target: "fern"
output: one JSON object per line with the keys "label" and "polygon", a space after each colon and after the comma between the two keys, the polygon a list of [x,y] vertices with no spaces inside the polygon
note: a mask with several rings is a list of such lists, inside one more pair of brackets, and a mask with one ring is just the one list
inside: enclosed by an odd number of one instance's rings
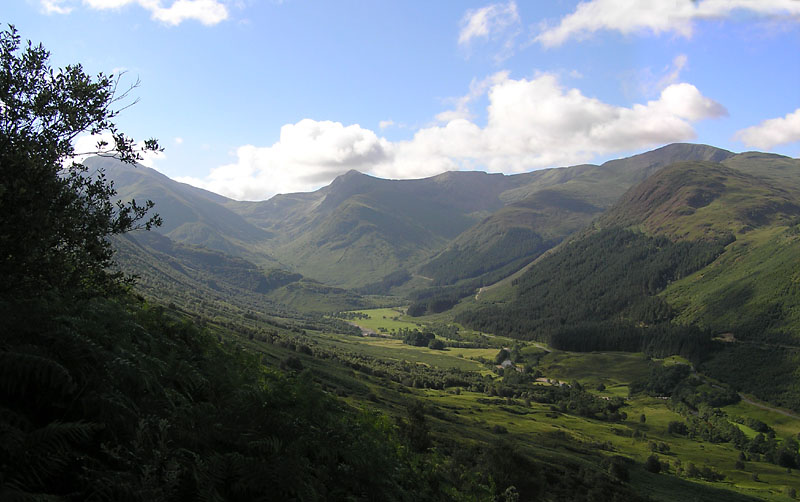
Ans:
{"label": "fern", "polygon": [[57,361],[50,357],[13,350],[0,353],[0,391],[10,396],[38,396],[53,399],[64,398],[75,392],[75,384],[69,371]]}

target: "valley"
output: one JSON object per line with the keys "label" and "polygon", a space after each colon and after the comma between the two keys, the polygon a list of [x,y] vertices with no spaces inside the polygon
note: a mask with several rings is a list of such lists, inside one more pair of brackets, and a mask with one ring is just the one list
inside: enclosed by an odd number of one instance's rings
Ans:
{"label": "valley", "polygon": [[[367,406],[401,418],[410,399],[424,403],[426,420],[436,442],[445,451],[496,442],[538,461],[540,470],[558,464],[566,479],[580,477],[599,466],[611,473],[610,458],[624,459],[625,481],[639,494],[658,500],[680,500],[689,496],[706,500],[785,500],[796,482],[793,470],[777,465],[725,440],[708,436],[696,414],[681,412],[673,405],[677,400],[630,391],[633,383],[647,380],[654,366],[665,367],[690,364],[680,356],[655,360],[637,352],[573,352],[556,350],[538,343],[527,343],[463,330],[441,337],[446,344],[461,345],[471,338],[478,347],[447,346],[442,350],[410,346],[398,338],[400,332],[437,326],[437,322],[408,317],[399,309],[386,308],[342,313],[373,335],[315,332],[294,338],[294,350],[275,353],[277,346],[252,345],[253,349],[277,357],[297,357],[305,369],[310,369],[321,384],[356,407]],[[759,433],[741,422],[756,420],[774,430],[777,441],[792,441],[800,432],[800,422],[775,410],[766,410],[744,400],[700,412],[721,417],[751,440]],[[619,398],[621,416],[612,419],[572,406],[582,394],[605,403]],[[515,363],[510,369],[498,370],[496,356],[510,345]],[[662,464],[658,475],[642,467],[654,452]],[[692,433],[672,432],[673,423],[688,423]],[[532,388],[565,393],[563,397],[523,390]],[[342,376],[337,364],[351,368],[350,376]],[[703,376],[701,386],[719,386]],[[743,453],[749,460],[738,464]]]}
{"label": "valley", "polygon": [[[796,493],[800,397],[798,328],[800,251],[800,165],[796,160],[756,153],[736,154],[704,145],[678,144],[597,166],[578,166],[507,176],[452,172],[424,180],[391,181],[350,172],[317,192],[277,196],[266,202],[238,202],[210,195],[137,168],[135,177],[158,181],[159,190],[141,181],[121,187],[120,193],[141,198],[166,197],[163,218],[178,220],[153,234],[131,234],[116,242],[121,270],[138,275],[138,292],[202,325],[222,342],[258,354],[267,365],[295,374],[309,372],[321,388],[357,409],[371,409],[392,418],[402,432],[414,422],[425,432],[416,450],[432,461],[435,450],[449,467],[472,474],[443,481],[456,493],[501,492],[511,485],[525,501],[551,492],[551,499],[752,500],[784,500]],[[496,471],[495,448],[506,450],[524,470]],[[474,449],[474,459],[461,458],[459,452]]]}
{"label": "valley", "polygon": [[686,0],[653,3],[591,0],[560,2],[237,2],[229,0],[12,0],[0,41],[0,501],[587,502],[784,502],[798,499],[800,474],[800,111],[797,107],[799,1]]}

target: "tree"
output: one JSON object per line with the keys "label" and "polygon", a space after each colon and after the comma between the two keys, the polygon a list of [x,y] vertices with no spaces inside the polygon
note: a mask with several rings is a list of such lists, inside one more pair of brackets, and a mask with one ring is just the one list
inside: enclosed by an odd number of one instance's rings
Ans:
{"label": "tree", "polygon": [[[3,278],[0,295],[25,295],[48,289],[69,290],[108,290],[109,286],[120,282],[123,276],[108,272],[113,252],[107,237],[139,227],[150,228],[161,223],[157,215],[145,220],[146,213],[154,205],[150,200],[143,204],[114,202],[115,190],[102,171],[93,173],[75,159],[80,155],[92,153],[116,158],[130,165],[140,160],[144,152],[161,150],[156,140],[150,138],[141,146],[118,130],[113,121],[119,112],[134,103],[125,103],[138,81],[123,92],[119,90],[120,76],[100,74],[93,78],[86,74],[80,65],[72,65],[56,70],[49,65],[49,52],[42,47],[28,42],[23,48],[16,28],[10,26],[0,33],[0,214],[4,215],[0,221],[0,274]],[[96,151],[76,153],[73,142],[82,133],[110,139],[98,141]]]}
{"label": "tree", "polygon": [[435,350],[443,350],[445,349],[445,345],[443,341],[439,339],[433,339],[429,341],[428,347]]}
{"label": "tree", "polygon": [[651,454],[645,462],[644,467],[646,471],[658,474],[661,470],[661,464],[657,455]]}
{"label": "tree", "polygon": [[504,348],[502,348],[495,357],[494,361],[496,365],[502,364],[505,360],[509,359],[510,355],[509,351]]}

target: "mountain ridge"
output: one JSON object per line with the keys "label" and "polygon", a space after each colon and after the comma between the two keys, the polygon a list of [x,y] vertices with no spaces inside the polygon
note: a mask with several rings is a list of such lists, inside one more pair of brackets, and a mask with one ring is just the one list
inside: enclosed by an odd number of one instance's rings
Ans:
{"label": "mountain ridge", "polygon": [[[355,288],[373,284],[398,271],[407,270],[427,276],[435,269],[444,270],[436,280],[437,284],[453,284],[460,281],[492,282],[500,274],[523,266],[572,233],[585,226],[623,194],[628,188],[673,161],[723,161],[735,157],[734,153],[707,145],[673,144],[622,159],[611,160],[599,166],[589,164],[540,170],[512,175],[474,171],[450,171],[426,178],[410,180],[386,180],[351,170],[314,192],[277,195],[265,201],[241,202],[176,183],[161,175],[121,175],[119,170],[108,170],[123,198],[152,199],[167,223],[160,231],[179,242],[201,245],[247,259],[259,265],[280,267],[335,286]],[[464,273],[454,274],[445,270],[449,263],[467,263]]]}

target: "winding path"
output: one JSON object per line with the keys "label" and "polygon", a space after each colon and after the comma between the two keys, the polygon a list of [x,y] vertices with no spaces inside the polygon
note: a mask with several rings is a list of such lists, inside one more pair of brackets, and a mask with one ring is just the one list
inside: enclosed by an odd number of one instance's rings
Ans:
{"label": "winding path", "polygon": [[743,393],[738,393],[743,402],[765,410],[773,412],[796,419],[800,419],[800,416],[796,415],[792,413],[757,402],[747,397]]}

